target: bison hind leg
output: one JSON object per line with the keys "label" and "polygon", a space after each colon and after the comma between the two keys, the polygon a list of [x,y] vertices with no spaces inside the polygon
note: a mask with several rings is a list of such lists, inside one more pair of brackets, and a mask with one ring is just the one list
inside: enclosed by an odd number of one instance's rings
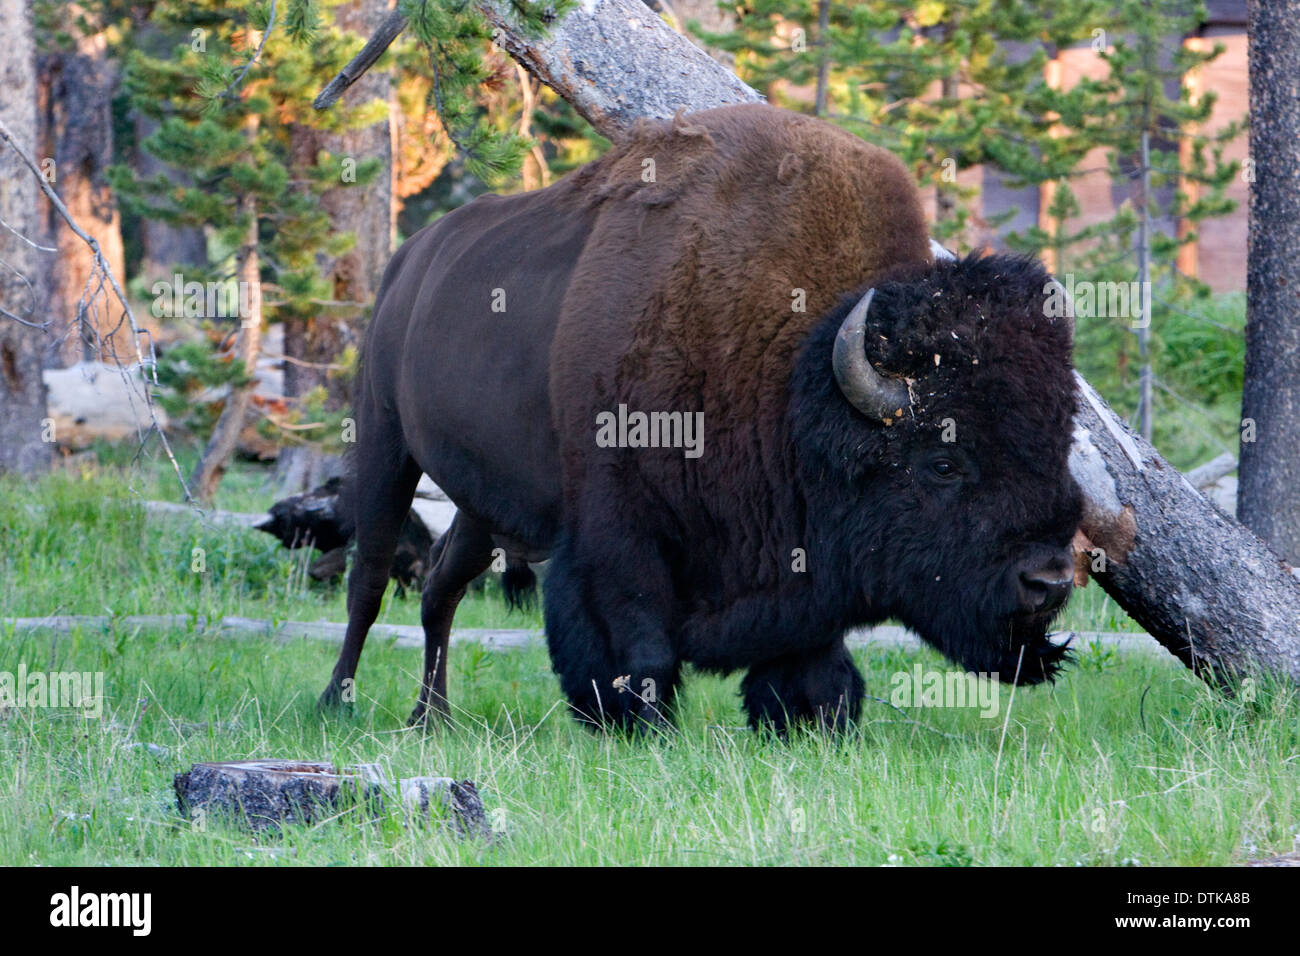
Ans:
{"label": "bison hind leg", "polygon": [[845,731],[859,717],[865,689],[864,680],[841,639],[827,647],[785,656],[752,666],[742,683],[742,692],[750,726],[756,730],[768,729],[784,737],[793,723],[810,723],[837,732]]}
{"label": "bison hind leg", "polygon": [[347,603],[348,621],[344,643],[329,682],[317,703],[322,711],[348,710],[355,699],[355,675],[368,632],[377,617],[388,584],[399,533],[408,512],[421,471],[406,450],[399,424],[376,414],[372,404],[361,401],[358,407],[358,442],[352,457],[349,499],[355,528],[355,558],[348,580]]}
{"label": "bison hind leg", "polygon": [[424,672],[417,702],[408,720],[408,726],[424,725],[431,711],[443,719],[451,717],[447,693],[449,637],[456,610],[469,583],[491,565],[493,540],[486,528],[463,512],[458,510],[450,526],[430,551],[431,569],[424,585],[421,603],[421,620],[425,635],[425,657]]}

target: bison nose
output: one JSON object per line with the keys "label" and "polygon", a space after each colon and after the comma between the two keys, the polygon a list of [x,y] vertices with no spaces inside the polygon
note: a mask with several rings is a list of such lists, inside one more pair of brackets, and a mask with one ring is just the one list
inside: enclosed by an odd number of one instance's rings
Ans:
{"label": "bison nose", "polygon": [[1054,611],[1064,604],[1070,593],[1073,581],[1072,576],[1067,569],[1052,567],[1023,572],[1019,573],[1018,584],[1020,607],[1025,613],[1041,613]]}

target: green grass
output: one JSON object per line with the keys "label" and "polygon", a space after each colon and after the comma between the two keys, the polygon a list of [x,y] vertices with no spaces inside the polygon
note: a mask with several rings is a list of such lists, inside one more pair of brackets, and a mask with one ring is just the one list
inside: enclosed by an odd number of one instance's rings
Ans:
{"label": "green grass", "polygon": [[[169,613],[208,618],[235,615],[277,620],[346,620],[346,594],[344,586],[311,581],[305,567],[317,553],[304,548],[290,552],[268,534],[235,526],[202,523],[197,518],[147,515],[143,499],[175,500],[179,491],[174,479],[160,465],[141,475],[104,465],[50,476],[35,487],[11,478],[0,478],[0,579],[12,585],[0,590],[0,617],[41,616],[56,614],[132,615]],[[482,591],[470,591],[457,616],[458,627],[541,627],[540,612],[506,614],[494,578]],[[243,463],[224,479],[215,507],[226,510],[263,511],[273,502],[265,487],[268,469]],[[379,623],[419,625],[419,593],[398,597],[390,590]],[[121,454],[113,449],[105,457]]]}
{"label": "green grass", "polygon": [[[372,637],[358,675],[358,704],[351,716],[322,719],[313,708],[337,649],[321,642],[222,638],[193,627],[139,632],[120,624],[62,635],[0,631],[0,670],[104,672],[106,713],[94,720],[69,710],[16,708],[0,714],[0,864],[854,864],[953,865],[1227,864],[1293,850],[1300,832],[1300,703],[1292,690],[1260,686],[1249,700],[1220,698],[1165,656],[1090,652],[1054,687],[1002,691],[996,717],[981,717],[975,708],[905,708],[868,700],[860,728],[843,739],[800,733],[786,743],[744,730],[737,681],[687,673],[674,736],[640,741],[590,734],[567,717],[543,649],[498,653],[459,647],[450,661],[454,725],[428,734],[403,728],[419,680],[420,652]],[[184,527],[147,518],[107,469],[98,476],[0,483],[0,617],[66,613],[234,613],[261,618],[343,619],[340,591],[301,584],[293,556],[259,533]],[[493,843],[457,840],[439,831],[408,825],[398,810],[371,822],[357,812],[259,839],[215,820],[202,830],[182,820],[175,809],[171,778],[197,761],[278,757],[384,763],[395,776],[446,774],[476,780],[501,834]],[[873,650],[860,656],[870,695],[887,700],[894,673],[946,666],[935,654]],[[491,592],[469,601],[457,623],[536,627],[536,617],[509,617]],[[223,506],[253,507],[262,476],[244,468],[224,493]],[[414,624],[419,601],[390,599],[382,619]],[[1110,627],[1105,604],[1091,599],[1076,611],[1093,628]],[[193,546],[208,549],[208,572],[190,571]]]}

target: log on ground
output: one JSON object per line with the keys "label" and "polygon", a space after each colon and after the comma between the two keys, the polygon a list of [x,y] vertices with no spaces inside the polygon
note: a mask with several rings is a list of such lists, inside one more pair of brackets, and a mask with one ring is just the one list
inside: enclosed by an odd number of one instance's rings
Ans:
{"label": "log on ground", "polygon": [[221,818],[258,832],[277,830],[284,824],[314,824],[341,814],[352,807],[360,807],[367,816],[375,819],[394,803],[406,807],[418,820],[439,819],[460,836],[484,836],[490,833],[482,801],[474,782],[446,777],[404,778],[395,789],[381,768],[371,763],[338,771],[328,762],[304,760],[258,760],[194,764],[189,772],[176,775],[173,782],[181,815],[195,822]]}

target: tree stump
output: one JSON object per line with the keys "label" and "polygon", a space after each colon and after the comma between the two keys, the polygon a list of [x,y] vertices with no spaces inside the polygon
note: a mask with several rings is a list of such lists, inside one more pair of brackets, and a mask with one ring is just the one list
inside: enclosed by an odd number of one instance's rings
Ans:
{"label": "tree stump", "polygon": [[254,832],[277,828],[283,823],[313,823],[333,814],[352,801],[375,803],[381,802],[385,786],[381,775],[364,772],[368,767],[338,773],[331,764],[311,761],[260,760],[195,764],[188,773],[175,775],[174,782],[180,811],[185,818],[201,820],[218,816],[240,821]]}
{"label": "tree stump", "polygon": [[420,777],[400,780],[400,796],[403,804],[423,820],[439,812],[459,836],[491,836],[491,830],[483,804],[475,784],[469,780],[457,781],[449,777]]}
{"label": "tree stump", "polygon": [[473,781],[456,781],[449,777],[420,777],[400,780],[396,790],[378,764],[365,764],[340,770],[325,762],[296,760],[258,760],[194,764],[189,772],[174,776],[179,811],[188,819],[199,821],[217,817],[233,821],[257,832],[279,829],[283,823],[314,824],[356,804],[365,808],[371,819],[382,815],[394,797],[422,820],[438,816],[459,836],[485,836],[490,833],[486,813]]}

